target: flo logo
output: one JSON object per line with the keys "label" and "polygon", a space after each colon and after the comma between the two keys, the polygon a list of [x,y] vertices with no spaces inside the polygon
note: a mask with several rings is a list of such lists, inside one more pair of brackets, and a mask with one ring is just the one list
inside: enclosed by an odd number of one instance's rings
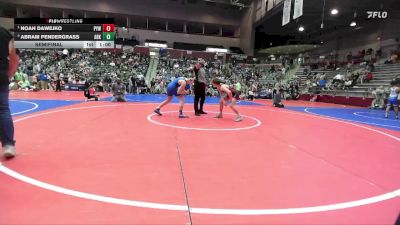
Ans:
{"label": "flo logo", "polygon": [[368,17],[366,18],[370,19],[374,19],[377,18],[382,19],[386,19],[388,16],[388,12],[386,11],[367,11]]}

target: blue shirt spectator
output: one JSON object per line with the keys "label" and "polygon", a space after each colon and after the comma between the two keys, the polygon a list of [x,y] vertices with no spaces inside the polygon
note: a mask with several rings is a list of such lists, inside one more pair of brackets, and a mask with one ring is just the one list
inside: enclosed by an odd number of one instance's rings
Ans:
{"label": "blue shirt spectator", "polygon": [[321,79],[321,81],[320,79],[318,83],[321,88],[325,88],[326,84],[327,83],[325,79]]}
{"label": "blue shirt spectator", "polygon": [[42,71],[39,75],[39,80],[42,81],[48,81],[48,78],[46,74]]}

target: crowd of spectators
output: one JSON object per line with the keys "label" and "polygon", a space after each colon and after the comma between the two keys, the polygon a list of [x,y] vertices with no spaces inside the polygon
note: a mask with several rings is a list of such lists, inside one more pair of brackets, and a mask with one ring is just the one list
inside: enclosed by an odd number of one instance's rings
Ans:
{"label": "crowd of spectators", "polygon": [[[364,83],[368,83],[375,78],[374,74],[376,65],[382,56],[382,51],[380,50],[366,49],[361,50],[355,55],[349,51],[345,57],[345,61],[339,62],[335,60],[339,57],[337,56],[327,57],[333,60],[326,60],[316,63],[309,63],[304,66],[304,73],[307,77],[304,89],[305,93],[313,92],[314,93],[323,90],[343,90],[351,88]],[[396,59],[395,55],[397,51],[390,51],[390,59],[384,63],[395,63]],[[312,72],[314,71],[326,71],[324,72]]]}
{"label": "crowd of spectators", "polygon": [[[21,60],[20,66],[10,85],[10,89],[31,91],[50,90],[59,91],[68,84],[87,84],[88,90],[94,88],[96,92],[113,92],[112,87],[117,81],[124,85],[127,93],[137,94],[146,93],[160,94],[165,93],[166,86],[174,78],[180,76],[190,77],[194,75],[192,69],[198,59],[187,58],[173,59],[166,57],[160,57],[156,76],[148,82],[145,78],[149,66],[150,58],[146,56],[124,51],[65,50],[21,50],[19,53]],[[229,85],[241,84],[242,99],[271,98],[275,84],[279,82],[289,68],[280,64],[247,64],[231,61],[224,63],[219,58],[208,62],[205,67],[207,79],[221,78]],[[285,99],[298,95],[298,85],[293,83],[281,83],[282,94],[287,93]],[[208,96],[215,96],[219,93],[210,84],[206,91]]]}
{"label": "crowd of spectators", "polygon": [[[306,81],[304,85],[303,93],[313,93],[315,98],[321,91],[327,91],[346,90],[371,81],[375,79],[375,67],[379,64],[394,64],[399,62],[400,45],[398,45],[396,49],[390,49],[386,55],[385,53],[386,58],[383,57],[382,50],[379,49],[375,51],[373,49],[361,50],[355,55],[350,52],[349,51],[345,57],[345,61],[341,62],[334,61],[330,62],[325,61],[316,63],[309,63],[304,66],[304,75],[306,75]],[[374,98],[370,107],[382,109],[385,107],[385,100],[389,93],[389,81],[387,86],[381,85],[376,87],[372,86],[365,86],[368,88],[364,90],[364,96],[371,96]],[[395,78],[398,84],[400,81],[400,75]],[[332,58],[337,59],[337,57]]]}
{"label": "crowd of spectators", "polygon": [[[224,63],[220,60],[217,59],[212,61],[208,61],[205,66],[207,78],[209,81],[213,78],[219,78],[229,85],[233,85],[239,82],[242,87],[242,99],[253,99],[251,96],[262,98],[271,98],[274,84],[280,81],[280,79],[289,68],[280,65],[252,64],[247,64],[231,62]],[[157,70],[157,76],[150,84],[152,93],[163,93],[167,84],[176,77],[181,76],[193,76],[192,68],[197,63],[197,59],[186,58],[178,59],[173,59],[166,57],[161,57]],[[207,88],[207,96],[215,96],[219,94],[210,84]]]}
{"label": "crowd of spectators", "polygon": [[133,80],[138,83],[144,81],[144,77],[147,71],[149,62],[149,57],[128,52],[117,51],[113,52],[107,51],[81,50],[65,50],[61,51],[51,50],[21,50],[19,53],[21,59],[19,68],[10,85],[10,89],[29,90],[56,90],[57,82],[62,85],[69,84],[83,84],[90,79],[90,84],[94,84],[99,91],[111,91],[111,84],[118,78],[128,85]]}
{"label": "crowd of spectators", "polygon": [[343,90],[351,88],[356,86],[359,84],[368,83],[374,79],[374,73],[370,70],[361,68],[351,72],[350,71],[338,70],[332,73],[336,74],[330,79],[327,78],[326,72],[310,72],[307,76],[305,87],[305,92],[319,90]]}

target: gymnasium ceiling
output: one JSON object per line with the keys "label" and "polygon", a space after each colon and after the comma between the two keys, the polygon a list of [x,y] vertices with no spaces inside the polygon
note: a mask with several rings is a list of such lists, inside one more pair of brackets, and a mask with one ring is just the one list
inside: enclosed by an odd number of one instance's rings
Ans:
{"label": "gymnasium ceiling", "polygon": [[[303,16],[295,20],[292,19],[293,15],[293,3],[292,6],[292,11],[290,23],[282,27],[283,2],[269,13],[260,21],[256,25],[256,48],[265,48],[272,47],[284,44],[322,44],[325,40],[335,36],[343,35],[349,32],[362,32],[363,28],[370,27],[379,26],[379,23],[383,23],[384,19],[367,20],[367,15],[366,11],[388,11],[388,19],[400,19],[400,7],[399,0],[325,0],[325,10],[323,10],[324,6],[324,0],[304,0],[304,5]],[[331,15],[331,11],[334,7],[340,12],[336,15]],[[357,27],[350,27],[351,21],[356,21]],[[304,25],[305,31],[300,33],[298,28]],[[323,20],[323,29],[320,28]]]}

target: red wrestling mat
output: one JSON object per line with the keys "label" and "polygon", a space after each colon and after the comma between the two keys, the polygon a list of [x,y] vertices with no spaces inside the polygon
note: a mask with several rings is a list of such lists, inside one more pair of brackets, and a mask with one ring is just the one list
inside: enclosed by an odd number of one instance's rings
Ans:
{"label": "red wrestling mat", "polygon": [[393,224],[399,212],[400,171],[399,132],[382,130],[270,107],[237,107],[245,117],[242,123],[234,123],[234,115],[227,113],[223,119],[212,119],[218,106],[207,106],[208,116],[194,117],[193,112],[186,112],[191,118],[178,120],[176,110],[178,105],[169,105],[164,110],[164,116],[151,115],[155,104],[114,104],[103,102],[90,102],[20,117],[16,124],[16,134],[18,155],[15,159],[2,162],[0,180],[2,184],[0,212],[0,221],[11,224],[189,224],[191,219],[193,224]]}

